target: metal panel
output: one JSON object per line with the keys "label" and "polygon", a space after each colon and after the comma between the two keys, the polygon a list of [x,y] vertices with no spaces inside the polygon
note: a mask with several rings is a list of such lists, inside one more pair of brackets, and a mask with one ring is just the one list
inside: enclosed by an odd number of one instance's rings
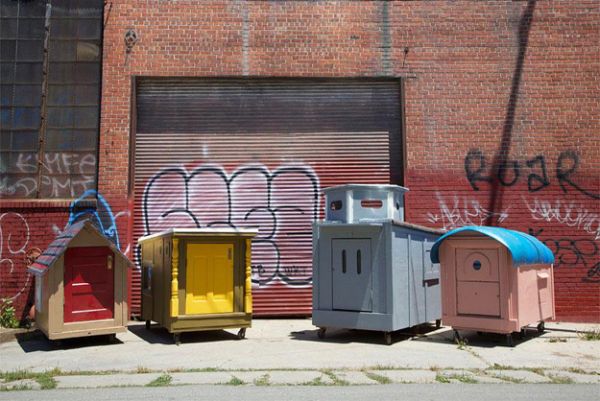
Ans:
{"label": "metal panel", "polygon": [[[348,183],[401,184],[401,172],[399,80],[239,79],[171,79],[143,78],[136,84],[135,187],[134,239],[173,227],[237,227],[260,226],[259,234],[253,241],[254,314],[309,314],[311,310],[311,223],[323,217],[321,188]],[[139,277],[134,282],[133,311],[139,306]]]}
{"label": "metal panel", "polygon": [[332,253],[331,271],[332,277],[332,301],[333,309],[367,312],[371,312],[373,303],[372,299],[373,293],[372,280],[370,238],[364,239],[335,239],[331,241]]}

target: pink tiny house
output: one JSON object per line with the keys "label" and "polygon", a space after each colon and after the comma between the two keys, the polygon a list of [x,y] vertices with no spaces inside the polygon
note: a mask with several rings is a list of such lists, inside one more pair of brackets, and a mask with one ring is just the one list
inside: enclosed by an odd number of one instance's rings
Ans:
{"label": "pink tiny house", "polygon": [[520,331],[528,325],[537,324],[539,332],[544,331],[544,321],[555,318],[553,270],[554,257],[550,249],[532,236],[519,232],[496,227],[467,226],[450,231],[441,237],[434,245],[431,252],[432,263],[441,263],[442,320],[445,325],[452,326],[455,331],[455,339],[460,340],[459,330],[467,330],[505,334],[509,345],[512,345],[512,333]]}

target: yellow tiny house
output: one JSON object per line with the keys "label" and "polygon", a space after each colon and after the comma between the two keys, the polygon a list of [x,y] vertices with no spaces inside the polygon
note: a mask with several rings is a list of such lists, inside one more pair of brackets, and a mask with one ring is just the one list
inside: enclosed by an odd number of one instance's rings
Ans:
{"label": "yellow tiny house", "polygon": [[142,261],[142,317],[146,322],[146,327],[150,328],[151,321],[156,321],[174,335],[175,342],[179,344],[181,332],[235,328],[239,328],[238,337],[244,338],[246,328],[251,327],[252,311],[251,284],[251,241],[257,232],[249,229],[206,229],[173,229],[149,236],[140,238]]}

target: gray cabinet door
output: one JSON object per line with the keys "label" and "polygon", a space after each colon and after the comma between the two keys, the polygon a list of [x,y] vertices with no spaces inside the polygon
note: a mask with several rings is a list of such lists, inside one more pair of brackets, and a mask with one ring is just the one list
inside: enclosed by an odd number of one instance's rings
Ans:
{"label": "gray cabinet door", "polygon": [[370,239],[332,239],[332,297],[333,309],[342,310],[372,312],[372,275]]}

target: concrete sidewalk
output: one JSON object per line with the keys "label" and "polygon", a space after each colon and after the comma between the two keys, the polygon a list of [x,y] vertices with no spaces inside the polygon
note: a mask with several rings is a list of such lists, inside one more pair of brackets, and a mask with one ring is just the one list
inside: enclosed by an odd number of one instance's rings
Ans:
{"label": "concrete sidewalk", "polygon": [[[255,319],[244,340],[236,340],[235,331],[184,333],[180,347],[174,344],[170,335],[163,329],[154,327],[148,332],[141,323],[132,322],[129,332],[119,335],[116,343],[110,344],[102,337],[67,340],[55,348],[40,334],[20,334],[17,340],[0,344],[0,363],[3,380],[0,385],[5,388],[54,388],[196,384],[312,385],[455,382],[472,383],[600,383],[600,341],[586,341],[580,333],[597,329],[597,325],[548,324],[546,333],[540,335],[533,329],[522,339],[517,339],[513,348],[504,345],[504,337],[465,332],[466,344],[455,345],[450,328],[419,327],[416,337],[409,331],[395,333],[393,345],[384,345],[382,333],[328,329],[326,339],[318,339],[316,330],[309,319],[273,320]],[[17,371],[21,374],[6,374]]]}

